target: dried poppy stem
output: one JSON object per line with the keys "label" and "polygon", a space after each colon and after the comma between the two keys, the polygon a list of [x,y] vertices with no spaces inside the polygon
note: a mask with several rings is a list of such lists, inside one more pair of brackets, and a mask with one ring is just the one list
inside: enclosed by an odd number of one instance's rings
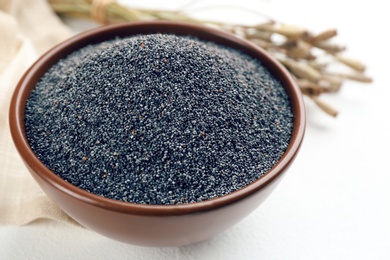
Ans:
{"label": "dried poppy stem", "polygon": [[345,51],[346,48],[343,46],[332,43],[328,41],[321,41],[319,42],[314,42],[313,45],[318,48],[326,51],[332,53],[338,53],[344,51]]}
{"label": "dried poppy stem", "polygon": [[342,63],[346,65],[359,72],[364,72],[365,70],[365,65],[363,64],[359,61],[349,58],[346,57],[338,54],[339,55],[334,55],[335,58]]}
{"label": "dried poppy stem", "polygon": [[321,77],[321,73],[317,70],[305,63],[299,62],[289,59],[280,59],[278,60],[282,62],[282,64],[289,68],[291,72],[299,78],[303,78],[307,79],[312,82],[317,82]]}
{"label": "dried poppy stem", "polygon": [[271,37],[273,33],[270,31],[265,31],[257,30],[252,33],[246,33],[245,38],[250,40],[255,39],[260,39],[269,42],[271,42]]}
{"label": "dried poppy stem", "polygon": [[340,89],[343,82],[343,80],[339,77],[332,76],[323,74],[320,80],[319,81],[319,85],[320,85],[325,88],[325,92],[336,92]]}
{"label": "dried poppy stem", "polygon": [[321,33],[320,33],[312,38],[310,41],[312,43],[325,41],[337,35],[337,30],[335,29],[330,29],[325,31]]}
{"label": "dried poppy stem", "polygon": [[370,77],[360,73],[349,74],[345,73],[327,73],[327,75],[341,78],[342,79],[347,79],[363,83],[369,83],[373,82],[373,79]]}
{"label": "dried poppy stem", "polygon": [[251,39],[251,42],[262,48],[267,49],[272,47],[272,43],[269,42],[261,39]]}
{"label": "dried poppy stem", "polygon": [[[317,98],[321,94],[338,91],[341,87],[344,80],[352,80],[365,83],[372,83],[372,78],[364,75],[365,65],[358,61],[347,57],[341,54],[346,48],[330,41],[337,35],[337,29],[331,29],[315,34],[304,28],[275,21],[269,18],[266,22],[255,25],[229,24],[217,21],[211,21],[195,19],[186,14],[189,12],[174,11],[155,9],[129,8],[119,4],[114,0],[48,0],[52,7],[59,15],[91,19],[101,23],[106,23],[110,24],[119,22],[153,20],[166,20],[181,21],[215,27],[246,39],[263,48],[276,58],[294,75],[298,85],[301,89],[303,94],[308,96],[325,112],[332,116],[336,116],[338,111]],[[355,73],[331,73],[327,71],[327,65],[336,62],[344,64],[352,69]],[[331,61],[323,62],[317,54],[318,49],[327,56]]]}
{"label": "dried poppy stem", "polygon": [[309,44],[309,43],[302,40],[297,40],[295,46],[289,49],[288,49],[286,53],[288,57],[295,59],[304,59],[311,60],[315,59],[315,56],[311,53],[312,45]]}
{"label": "dried poppy stem", "polygon": [[309,95],[312,96],[318,96],[325,91],[325,89],[319,85],[309,81],[305,79],[296,79],[297,83],[301,90],[303,94]]}
{"label": "dried poppy stem", "polygon": [[310,95],[309,97],[313,100],[315,104],[325,112],[330,115],[334,117],[336,117],[338,114],[337,110],[336,110],[332,107],[321,100],[316,96]]}
{"label": "dried poppy stem", "polygon": [[307,30],[303,28],[291,25],[284,24],[280,24],[273,27],[270,29],[275,33],[277,33],[286,37],[290,39],[298,39],[308,34]]}
{"label": "dried poppy stem", "polygon": [[310,66],[319,71],[323,71],[325,68],[326,70],[326,68],[328,64],[323,62],[319,62],[318,60],[309,60],[308,59],[307,64]]}

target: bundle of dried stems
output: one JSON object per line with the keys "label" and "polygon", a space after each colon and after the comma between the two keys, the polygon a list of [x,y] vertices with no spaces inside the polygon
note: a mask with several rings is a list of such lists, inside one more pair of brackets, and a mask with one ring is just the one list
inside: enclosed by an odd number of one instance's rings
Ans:
{"label": "bundle of dried stems", "polygon": [[[129,21],[164,20],[183,21],[216,27],[246,39],[265,49],[282,63],[293,75],[303,94],[310,98],[318,107],[331,116],[336,116],[338,112],[332,107],[319,98],[320,94],[338,92],[344,80],[351,80],[368,83],[373,80],[364,74],[365,65],[358,61],[347,57],[342,54],[346,47],[335,44],[330,40],[338,34],[334,28],[315,34],[304,28],[290,25],[271,20],[255,25],[227,24],[222,22],[201,20],[192,18],[181,11],[153,10],[151,9],[129,8],[119,4],[114,0],[48,0],[52,7],[60,16],[67,16],[90,19],[100,23],[107,24]],[[337,63],[342,64],[349,70],[335,71],[328,68]]]}

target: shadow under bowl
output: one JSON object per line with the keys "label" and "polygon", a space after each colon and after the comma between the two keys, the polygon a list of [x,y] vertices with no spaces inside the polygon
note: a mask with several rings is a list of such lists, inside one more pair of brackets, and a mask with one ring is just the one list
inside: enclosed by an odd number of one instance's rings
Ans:
{"label": "shadow under bowl", "polygon": [[[127,243],[148,246],[179,246],[193,243],[207,239],[227,229],[245,217],[260,205],[273,190],[281,178],[292,163],[297,154],[303,139],[305,126],[305,115],[304,106],[300,90],[287,70],[264,50],[249,42],[227,33],[207,27],[183,23],[173,22],[154,21],[150,22],[127,23],[101,27],[78,35],[61,43],[50,50],[32,65],[19,82],[12,98],[9,117],[11,134],[16,147],[26,166],[34,178],[43,190],[63,211],[82,225],[107,237]],[[85,46],[120,37],[152,33],[167,33],[179,35],[191,35],[201,39],[215,42],[241,51],[258,60],[281,82],[289,97],[293,115],[293,130],[291,140],[287,150],[277,164],[264,175],[254,182],[241,189],[221,197],[201,202],[177,205],[145,205],[123,202],[105,198],[88,192],[65,181],[50,170],[39,160],[30,147],[25,132],[25,106],[31,92],[42,77],[54,64],[71,53]]]}

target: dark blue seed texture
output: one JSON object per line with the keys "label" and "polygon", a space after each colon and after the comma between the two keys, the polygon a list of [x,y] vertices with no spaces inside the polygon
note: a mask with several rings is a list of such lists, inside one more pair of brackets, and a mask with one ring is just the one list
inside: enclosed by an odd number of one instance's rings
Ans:
{"label": "dark blue seed texture", "polygon": [[242,188],[256,180],[272,168],[285,152],[290,140],[293,126],[293,117],[288,97],[280,83],[257,61],[236,50],[192,37],[161,34],[151,34],[116,39],[85,47],[62,59],[45,74],[36,86],[27,102],[25,118],[26,134],[32,150],[45,165],[66,181],[89,192],[111,199],[142,204],[183,204],[207,200],[228,194]]}

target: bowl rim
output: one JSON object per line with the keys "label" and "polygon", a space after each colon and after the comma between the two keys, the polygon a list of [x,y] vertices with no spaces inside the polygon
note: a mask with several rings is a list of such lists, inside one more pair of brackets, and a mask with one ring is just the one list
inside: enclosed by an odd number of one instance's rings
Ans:
{"label": "bowl rim", "polygon": [[[35,175],[62,192],[76,199],[88,204],[113,211],[138,215],[157,216],[173,216],[208,211],[235,203],[254,194],[268,185],[281,175],[290,165],[295,158],[302,142],[305,130],[306,117],[302,95],[299,88],[291,75],[283,65],[263,49],[250,42],[218,29],[190,23],[166,21],[146,21],[142,22],[129,22],[103,26],[78,34],[58,44],[44,54],[27,70],[17,85],[11,100],[9,115],[10,130],[15,145],[22,159],[28,168],[33,171]],[[287,149],[280,160],[266,173],[255,181],[243,188],[223,196],[199,202],[174,205],[150,205],[125,202],[107,198],[88,192],[67,182],[49,169],[39,160],[30,147],[24,131],[24,112],[26,102],[32,89],[31,84],[35,75],[41,67],[56,55],[79,44],[99,35],[109,34],[115,31],[123,31],[132,29],[151,30],[156,32],[169,33],[163,30],[178,30],[184,34],[188,32],[196,37],[205,38],[193,33],[204,34],[240,47],[244,51],[249,51],[262,58],[261,62],[274,74],[278,73],[277,77],[281,82],[289,96],[293,115],[293,130],[290,142]],[[143,32],[145,34],[154,32]]]}

